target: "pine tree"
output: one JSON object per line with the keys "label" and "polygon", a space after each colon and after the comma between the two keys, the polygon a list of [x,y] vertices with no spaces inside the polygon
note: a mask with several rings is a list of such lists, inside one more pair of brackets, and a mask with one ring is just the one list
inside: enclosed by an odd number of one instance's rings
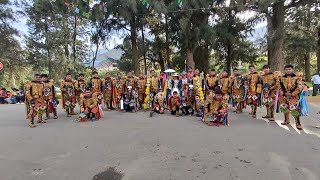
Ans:
{"label": "pine tree", "polygon": [[311,66],[310,61],[312,52],[315,52],[317,47],[317,38],[316,40],[317,33],[318,21],[320,16],[316,14],[315,7],[313,3],[309,3],[308,5],[293,9],[288,12],[286,27],[285,56],[287,62],[292,64],[296,64],[298,70],[302,70],[304,71],[306,81],[311,81]]}
{"label": "pine tree", "polygon": [[247,36],[249,32],[253,30],[253,27],[255,19],[250,19],[246,22],[241,21],[237,15],[242,12],[241,5],[242,7],[242,1],[230,0],[230,6],[221,9],[217,9],[217,19],[214,20],[216,24],[212,27],[215,31],[217,38],[215,39],[214,46],[215,54],[217,62],[215,63],[222,68],[227,70],[230,75],[231,69],[238,66],[239,62],[254,64],[256,60],[257,56],[257,51],[251,42],[247,40]]}
{"label": "pine tree", "polygon": [[24,50],[20,46],[20,44],[16,38],[19,34],[18,30],[13,27],[12,23],[17,21],[16,17],[17,18],[21,16],[21,14],[15,10],[11,10],[10,6],[14,5],[18,6],[18,4],[14,4],[7,0],[2,0],[0,3],[0,50],[1,48],[0,55],[0,62],[5,66],[0,72],[0,87],[17,87],[24,78],[26,78],[26,75],[29,71],[24,54]]}
{"label": "pine tree", "polygon": [[270,65],[272,70],[283,70],[285,62],[284,56],[283,52],[284,52],[285,28],[286,23],[285,18],[288,13],[291,9],[295,9],[305,5],[309,3],[314,1],[310,0],[291,0],[286,2],[285,0],[262,0],[260,1],[250,1],[250,3],[254,5],[252,8],[265,15],[267,20],[268,26],[268,62]]}
{"label": "pine tree", "polygon": [[[29,35],[27,41],[27,47],[29,54],[29,60],[34,66],[35,70],[47,72],[52,76],[50,77],[62,78],[66,72],[75,73],[81,71],[83,66],[82,62],[87,59],[88,46],[84,42],[88,35],[85,28],[87,24],[86,17],[79,16],[81,15],[75,12],[73,8],[77,7],[81,8],[81,4],[66,5],[67,2],[55,1],[36,0],[31,4],[25,8],[29,18],[27,24],[29,28]],[[86,12],[88,9],[82,9],[81,11]]]}
{"label": "pine tree", "polygon": [[140,68],[139,51],[137,42],[138,36],[138,27],[140,19],[140,15],[147,14],[147,11],[141,1],[133,0],[123,0],[107,1],[103,0],[100,2],[104,2],[109,8],[112,13],[113,18],[112,19],[112,23],[114,24],[114,28],[120,30],[128,30],[130,33],[130,37],[132,49],[132,58],[134,69],[135,74],[138,75],[140,72]]}

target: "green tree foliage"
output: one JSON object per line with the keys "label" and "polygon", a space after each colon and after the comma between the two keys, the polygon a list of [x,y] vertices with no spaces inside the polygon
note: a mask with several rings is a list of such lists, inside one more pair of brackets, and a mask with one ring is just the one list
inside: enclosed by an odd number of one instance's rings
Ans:
{"label": "green tree foliage", "polygon": [[[295,9],[290,11],[287,17],[286,30],[286,38],[285,44],[286,52],[285,54],[286,62],[296,65],[297,69],[304,72],[306,78],[309,82],[311,78],[311,65],[310,61],[311,59],[311,55],[316,52],[317,46],[317,39],[313,37],[317,36],[320,17],[315,10],[315,7],[313,3],[310,3],[306,5]],[[312,69],[316,69],[316,64],[314,64]]]}
{"label": "green tree foliage", "polygon": [[218,19],[214,20],[216,24],[214,24],[213,29],[215,30],[217,38],[215,40],[213,47],[215,51],[216,63],[221,69],[227,69],[228,73],[231,74],[231,68],[237,67],[239,62],[245,63],[254,64],[257,59],[257,49],[247,38],[248,34],[253,31],[253,27],[256,20],[255,18],[247,20],[246,22],[242,21],[238,16],[241,12],[239,4],[241,1],[239,2],[232,0],[230,2],[230,7],[226,9],[218,10],[217,13]]}
{"label": "green tree foliage", "polygon": [[[305,72],[307,80],[316,68],[320,69],[320,41],[319,8],[320,0],[261,0],[257,1],[251,0],[155,0],[97,0],[93,1],[75,0],[40,0],[24,1],[25,7],[24,12],[28,19],[27,23],[29,30],[22,48],[16,38],[20,33],[10,25],[22,13],[7,7],[12,6],[18,7],[19,4],[13,4],[8,0],[2,0],[0,4],[0,49],[0,61],[5,64],[5,69],[1,71],[1,86],[17,86],[23,79],[28,78],[34,73],[49,73],[51,78],[57,80],[64,77],[67,72],[76,74],[80,72],[90,73],[95,67],[99,49],[103,48],[111,39],[117,36],[124,39],[123,43],[117,47],[125,51],[118,64],[121,71],[134,71],[137,75],[140,70],[154,68],[164,70],[166,65],[179,71],[183,71],[186,65],[207,72],[209,68],[226,69],[230,72],[232,68],[236,67],[241,63],[245,69],[248,64],[258,64],[258,67],[267,60],[274,70],[281,70],[284,63],[292,63]],[[255,25],[260,21],[268,21],[268,32],[266,43],[258,44],[248,40],[249,34],[253,32]],[[240,18],[248,11],[255,11],[256,15],[251,18]],[[317,55],[318,63],[313,60]],[[83,65],[92,63],[92,67]]]}
{"label": "green tree foliage", "polygon": [[97,56],[98,52],[99,49],[106,44],[107,40],[110,39],[111,33],[113,29],[112,23],[110,19],[111,13],[111,11],[108,11],[106,4],[104,7],[103,1],[99,3],[94,5],[91,12],[90,19],[90,25],[91,29],[90,36],[91,44],[91,48],[94,48],[92,58],[90,63],[92,63],[92,69],[94,69]]}
{"label": "green tree foliage", "polygon": [[34,71],[50,73],[51,78],[60,79],[68,72],[75,73],[83,71],[83,62],[87,59],[88,53],[88,44],[86,44],[84,40],[88,37],[88,33],[86,29],[88,25],[88,21],[81,13],[86,13],[86,8],[83,9],[83,4],[72,4],[81,10],[77,14],[74,10],[69,7],[62,1],[57,1],[35,0],[33,3],[26,7],[26,11],[28,15],[29,36],[27,38],[28,59],[31,65],[32,63]]}
{"label": "green tree foliage", "polygon": [[20,83],[23,79],[27,77],[26,75],[28,74],[30,70],[26,63],[25,54],[24,50],[20,47],[20,43],[18,42],[16,38],[19,34],[18,30],[12,27],[12,23],[15,22],[20,15],[19,12],[12,10],[11,6],[15,5],[17,6],[20,4],[14,4],[8,0],[2,0],[0,3],[0,50],[1,48],[0,55],[0,61],[4,66],[3,70],[0,71],[0,87],[19,87]]}

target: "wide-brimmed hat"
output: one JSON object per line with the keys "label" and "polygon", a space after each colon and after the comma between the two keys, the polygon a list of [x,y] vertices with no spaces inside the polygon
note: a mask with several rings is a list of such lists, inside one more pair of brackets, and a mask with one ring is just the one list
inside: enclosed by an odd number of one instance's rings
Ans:
{"label": "wide-brimmed hat", "polygon": [[184,71],[180,74],[182,75],[186,75],[188,74]]}
{"label": "wide-brimmed hat", "polygon": [[176,77],[180,76],[179,75],[178,73],[175,73],[171,76]]}

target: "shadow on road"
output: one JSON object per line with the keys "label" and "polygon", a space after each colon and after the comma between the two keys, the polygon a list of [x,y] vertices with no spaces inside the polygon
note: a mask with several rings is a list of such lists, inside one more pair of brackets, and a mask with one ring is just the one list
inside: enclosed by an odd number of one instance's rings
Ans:
{"label": "shadow on road", "polygon": [[105,171],[101,172],[97,174],[93,177],[93,180],[121,180],[123,176],[123,173],[119,172],[114,168],[116,167],[110,167]]}

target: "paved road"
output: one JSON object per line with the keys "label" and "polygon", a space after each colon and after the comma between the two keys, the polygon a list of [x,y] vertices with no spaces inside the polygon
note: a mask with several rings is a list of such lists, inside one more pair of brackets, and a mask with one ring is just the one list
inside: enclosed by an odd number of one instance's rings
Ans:
{"label": "paved road", "polygon": [[[31,180],[35,179],[54,180],[87,180],[92,179],[94,175],[111,167],[123,175],[123,179],[138,180],[178,179],[223,180],[289,180],[316,180],[320,179],[320,130],[313,128],[317,121],[317,116],[313,113],[302,121],[305,131],[300,132],[296,130],[294,125],[286,127],[279,125],[281,121],[277,119],[277,123],[269,123],[261,118],[253,119],[247,115],[248,109],[242,115],[230,114],[231,125],[227,127],[209,127],[198,121],[193,117],[181,117],[177,118],[169,115],[156,115],[150,119],[147,112],[127,113],[108,112],[103,120],[97,122],[75,123],[60,111],[58,120],[49,120],[47,124],[40,125],[33,129],[27,127],[27,123],[24,117],[24,105],[0,105],[0,180]],[[317,104],[311,106],[315,112]]]}

